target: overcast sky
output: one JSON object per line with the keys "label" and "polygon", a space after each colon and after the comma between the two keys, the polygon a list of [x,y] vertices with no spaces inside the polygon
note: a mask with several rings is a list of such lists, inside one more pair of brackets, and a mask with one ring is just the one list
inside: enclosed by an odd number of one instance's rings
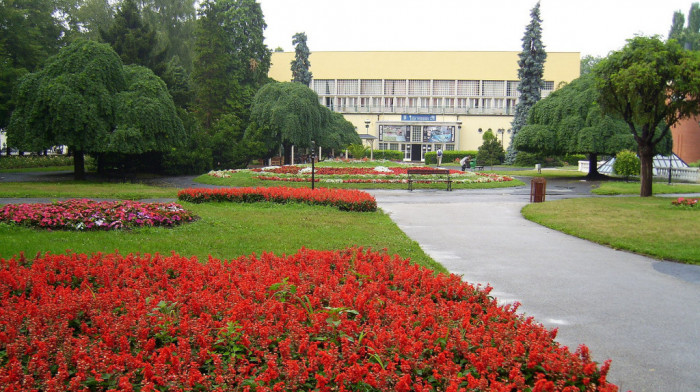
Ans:
{"label": "overcast sky", "polygon": [[[442,50],[457,51],[521,51],[523,31],[530,20],[530,12],[537,0],[259,0],[268,26],[265,32],[266,43],[271,50],[281,46],[285,51],[293,51],[292,36],[297,32],[306,32],[310,51]],[[624,46],[625,40],[638,35],[660,35],[666,40],[674,11],[680,10],[686,15],[693,1],[686,0],[541,0],[541,13],[544,43],[548,51],[581,52],[582,56],[587,55],[603,56]]]}

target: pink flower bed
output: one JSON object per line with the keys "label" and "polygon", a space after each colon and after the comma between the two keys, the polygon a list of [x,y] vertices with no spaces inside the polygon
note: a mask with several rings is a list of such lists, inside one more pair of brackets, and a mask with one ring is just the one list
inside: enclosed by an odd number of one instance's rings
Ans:
{"label": "pink flower bed", "polygon": [[180,256],[100,254],[45,255],[30,261],[24,259],[0,260],[0,387],[4,391],[192,391],[531,391],[617,391],[606,379],[610,362],[598,367],[584,345],[574,353],[554,342],[555,333],[516,313],[515,307],[500,306],[489,295],[489,288],[477,288],[452,275],[435,274],[396,256],[359,249],[324,251],[303,249],[295,254],[281,257],[265,253],[222,262],[212,258],[206,263]]}
{"label": "pink flower bed", "polygon": [[8,204],[0,208],[0,222],[4,222],[19,225],[47,229],[72,230],[107,230],[147,226],[173,226],[194,220],[195,216],[175,203],[145,203],[134,201],[96,201],[85,199],[72,199],[50,203],[18,204]]}
{"label": "pink flower bed", "polygon": [[363,212],[376,211],[377,207],[375,198],[367,192],[355,190],[320,188],[313,189],[307,188],[273,187],[259,187],[255,188],[222,188],[218,189],[202,188],[192,188],[179,191],[177,196],[180,200],[197,203],[206,202],[255,202],[266,201],[280,203],[298,202],[316,205],[329,205],[345,211],[358,211]]}

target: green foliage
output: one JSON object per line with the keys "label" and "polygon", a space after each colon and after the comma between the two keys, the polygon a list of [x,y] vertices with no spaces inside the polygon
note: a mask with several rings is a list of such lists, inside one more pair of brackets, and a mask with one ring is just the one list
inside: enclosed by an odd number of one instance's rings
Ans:
{"label": "green foliage", "polygon": [[[347,121],[332,113],[318,102],[318,96],[314,91],[300,83],[286,82],[271,82],[262,87],[255,96],[251,110],[251,124],[246,132],[246,139],[252,143],[259,143],[268,154],[273,154],[282,144],[287,152],[292,145],[301,148],[310,148],[312,139],[319,145],[329,144],[331,148],[343,148],[346,142],[355,142],[360,141],[350,136]],[[332,137],[328,135],[337,135]]]}
{"label": "green foliage", "polygon": [[[402,151],[390,150],[373,150],[373,156],[375,160],[381,160],[402,161],[404,158],[404,154]],[[369,157],[369,151],[365,151],[365,157]]]}
{"label": "green foliage", "polygon": [[165,51],[159,48],[156,32],[148,23],[144,23],[135,0],[124,0],[109,29],[100,31],[103,40],[111,45],[126,65],[135,64],[147,67],[154,71],[157,75],[162,75],[165,70]]}
{"label": "green foliage", "polygon": [[195,37],[196,17],[196,0],[139,0],[142,17],[157,31],[159,46],[158,50],[165,50],[167,61],[177,58],[188,74],[193,70],[193,46]]}
{"label": "green foliage", "polygon": [[[453,150],[451,151],[443,151],[443,158],[442,160],[443,164],[454,162],[457,162],[466,156],[477,157],[478,151],[470,150]],[[437,164],[437,159],[436,152],[427,152],[424,157],[426,166],[427,165]]]}
{"label": "green foliage", "polygon": [[540,4],[539,1],[531,11],[531,21],[526,28],[522,41],[522,51],[519,55],[519,59],[518,63],[519,67],[518,74],[519,82],[517,90],[520,94],[515,110],[514,118],[512,124],[511,144],[509,146],[506,162],[510,163],[514,162],[517,154],[517,150],[514,145],[513,141],[515,137],[521,129],[525,125],[531,109],[541,98],[541,90],[543,86],[543,79],[544,65],[547,55],[541,39],[542,35],[542,31],[540,13]]}
{"label": "green foliage", "polygon": [[307,38],[305,33],[301,32],[302,33],[296,33],[293,37],[293,43],[295,46],[295,58],[291,63],[292,77],[293,75],[292,81],[304,84],[304,85],[309,86],[312,79],[312,74],[309,70],[310,66],[309,58],[310,52],[306,43]]}
{"label": "green foliage", "polygon": [[630,176],[639,175],[640,171],[640,161],[636,153],[628,150],[624,150],[617,153],[613,166],[613,170],[615,174],[622,176],[628,179]]}
{"label": "green foliage", "polygon": [[700,52],[684,51],[676,41],[663,42],[657,37],[645,37],[639,36],[629,40],[622,50],[612,53],[595,67],[594,73],[599,94],[597,99],[603,113],[621,117],[628,126],[637,143],[637,148],[641,161],[641,196],[652,196],[652,163],[655,150],[670,132],[670,128],[680,120],[698,114],[700,107],[700,86],[697,82],[700,77]]}
{"label": "green foliage", "polygon": [[366,157],[370,152],[370,148],[361,144],[352,144],[347,147],[348,152],[351,156],[356,159],[360,159]]}
{"label": "green foliage", "polygon": [[212,137],[205,131],[201,129],[194,115],[182,109],[178,109],[179,115],[183,122],[186,132],[186,136],[182,146],[174,147],[164,153],[162,166],[165,173],[172,174],[199,174],[207,172],[213,168],[212,143]]}
{"label": "green foliage", "polygon": [[688,13],[688,21],[687,26],[684,26],[685,22],[685,17],[681,11],[676,11],[673,16],[672,23],[668,38],[670,40],[672,39],[678,42],[683,48],[695,51],[700,50],[700,4],[696,2],[691,4],[691,7]]}
{"label": "green foliage", "polygon": [[10,144],[25,150],[36,151],[55,145],[68,145],[75,153],[75,176],[80,179],[84,174],[83,153],[141,154],[153,151],[166,151],[182,139],[184,131],[171,98],[164,83],[148,69],[140,66],[123,66],[121,61],[109,45],[78,39],[47,61],[46,66],[39,71],[27,75],[19,81],[15,97],[17,107],[13,113],[7,132]]}
{"label": "green foliage", "polygon": [[691,167],[700,167],[700,160],[693,162],[688,164],[690,168]]}
{"label": "green foliage", "polygon": [[[501,143],[500,143],[491,132],[491,137],[483,136],[484,142],[478,149],[476,157],[478,164],[491,166],[502,163],[505,158],[505,152]],[[490,132],[488,130],[485,134]]]}
{"label": "green foliage", "polygon": [[332,112],[328,109],[323,107],[327,112],[329,117],[329,121],[326,125],[322,127],[320,134],[316,144],[325,149],[338,151],[343,150],[352,144],[361,144],[362,142],[354,128],[354,126],[340,113],[336,112]]}
{"label": "green foliage", "polygon": [[195,64],[193,76],[196,86],[196,111],[205,129],[210,129],[223,113],[233,113],[247,123],[250,114],[249,109],[256,92],[267,80],[267,75],[270,65],[271,54],[264,42],[263,31],[266,27],[260,6],[255,0],[206,0],[201,4],[197,32],[197,38],[195,48]]}
{"label": "green foliage", "polygon": [[61,155],[57,155],[55,156],[6,156],[0,157],[0,169],[40,168],[42,167],[61,166],[70,166],[74,163],[72,157]]}
{"label": "green foliage", "polygon": [[0,6],[0,129],[7,127],[14,106],[12,99],[12,92],[18,79],[28,72],[32,72],[48,57],[56,53],[61,45],[61,37],[64,32],[64,28],[54,16],[54,2],[46,0],[13,0],[3,2]]}

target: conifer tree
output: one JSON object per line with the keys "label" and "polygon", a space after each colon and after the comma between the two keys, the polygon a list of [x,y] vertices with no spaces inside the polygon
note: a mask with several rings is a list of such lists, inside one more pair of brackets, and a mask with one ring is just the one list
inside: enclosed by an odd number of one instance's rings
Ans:
{"label": "conifer tree", "polygon": [[291,63],[291,68],[293,77],[292,81],[301,83],[309,87],[312,78],[312,74],[309,70],[310,66],[309,58],[310,52],[306,42],[307,41],[307,37],[305,33],[301,32],[302,33],[296,33],[293,37],[293,43],[295,46],[295,58]]}
{"label": "conifer tree", "polygon": [[519,55],[518,66],[519,64],[518,76],[520,81],[518,86],[519,100],[516,106],[514,118],[512,125],[511,143],[508,149],[506,157],[506,163],[511,164],[515,162],[517,151],[513,146],[513,140],[517,133],[526,123],[530,110],[541,98],[541,90],[543,86],[543,80],[544,64],[547,56],[541,39],[542,33],[540,13],[540,3],[539,1],[531,11],[531,21],[526,28],[522,41],[523,43],[523,50]]}

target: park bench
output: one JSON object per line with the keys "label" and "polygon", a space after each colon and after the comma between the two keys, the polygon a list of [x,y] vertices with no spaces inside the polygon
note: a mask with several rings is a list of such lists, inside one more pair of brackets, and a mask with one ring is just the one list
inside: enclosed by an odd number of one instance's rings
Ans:
{"label": "park bench", "polygon": [[282,166],[283,164],[283,157],[279,156],[275,156],[275,157],[270,158],[270,165],[275,166]]}
{"label": "park bench", "polygon": [[408,185],[409,191],[413,191],[413,181],[421,181],[411,176],[428,175],[444,175],[446,179],[431,180],[431,182],[445,182],[447,185],[447,191],[452,191],[452,181],[450,178],[450,171],[445,169],[407,169],[408,181]]}

